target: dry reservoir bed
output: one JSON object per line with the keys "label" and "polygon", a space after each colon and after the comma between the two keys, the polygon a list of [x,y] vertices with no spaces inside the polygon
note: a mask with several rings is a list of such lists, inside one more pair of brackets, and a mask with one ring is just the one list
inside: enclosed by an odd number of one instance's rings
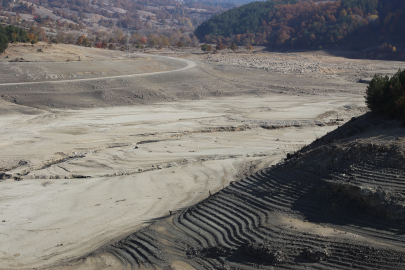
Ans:
{"label": "dry reservoir bed", "polygon": [[[3,261],[7,267],[38,266],[81,255],[120,236],[128,233],[167,213],[193,204],[207,197],[210,191],[215,192],[247,173],[279,161],[286,153],[294,151],[311,142],[314,138],[334,129],[335,126],[319,126],[303,121],[300,126],[286,128],[279,123],[300,125],[299,120],[308,120],[330,108],[341,108],[348,103],[346,97],[337,98],[332,105],[329,100],[314,101],[302,98],[294,102],[283,101],[281,97],[262,98],[234,98],[163,104],[133,107],[117,107],[105,109],[69,110],[45,112],[34,115],[9,115],[2,117],[2,166],[17,167],[8,171],[6,179],[1,184],[0,189],[3,194],[1,212],[1,235]],[[269,129],[264,125],[272,123],[272,113],[274,113],[274,124],[283,127],[279,129]]]}
{"label": "dry reservoir bed", "polygon": [[[119,82],[100,79],[102,88],[93,87],[96,82],[39,83],[31,86],[10,84],[0,89],[2,111],[0,137],[0,166],[3,172],[0,184],[0,237],[1,269],[16,269],[51,266],[82,256],[135,231],[168,214],[194,204],[229,185],[229,183],[276,163],[290,152],[294,152],[342,124],[333,120],[338,116],[346,121],[365,112],[363,97],[365,86],[338,74],[335,82],[320,73],[307,78],[289,73],[278,74],[271,71],[236,66],[229,68],[213,63],[204,64],[193,56],[181,55],[195,60],[195,67],[176,73],[163,73]],[[184,69],[184,62],[153,56],[150,63],[157,66],[156,72],[161,72],[162,65]],[[302,84],[303,80],[317,80],[317,88],[324,89],[321,95]],[[98,56],[90,49],[86,49],[87,59]],[[346,86],[339,88],[342,80],[354,87],[348,90]],[[109,96],[98,95],[100,91],[111,92]],[[63,66],[56,63],[53,68],[63,70]],[[135,64],[133,74],[141,74]],[[98,74],[82,74],[88,79]],[[34,99],[36,93],[48,97]],[[108,91],[108,83],[117,87]],[[24,63],[18,63],[20,69],[24,71]],[[143,97],[133,97],[141,92]],[[5,79],[3,83],[14,83]],[[59,98],[68,95],[69,99]],[[395,72],[395,67],[388,71]]]}

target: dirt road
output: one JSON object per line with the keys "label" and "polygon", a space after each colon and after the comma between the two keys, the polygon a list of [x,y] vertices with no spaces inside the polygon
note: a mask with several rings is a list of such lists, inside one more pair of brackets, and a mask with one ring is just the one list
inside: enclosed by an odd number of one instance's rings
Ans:
{"label": "dirt road", "polygon": [[[128,62],[132,60],[137,59],[147,58],[152,59],[160,64],[157,65],[158,67],[164,63],[170,63],[171,66],[176,66],[179,68],[165,71],[160,71],[139,73],[133,74],[110,76],[103,76],[87,78],[74,79],[69,79],[61,80],[62,75],[58,76],[53,74],[49,75],[49,74],[43,75],[47,80],[49,77],[54,78],[54,80],[36,81],[12,82],[6,82],[0,83],[0,86],[19,86],[24,85],[47,84],[60,84],[80,82],[95,81],[115,79],[124,78],[128,78],[144,76],[156,75],[177,72],[181,72],[192,68],[196,66],[196,62],[191,60],[166,56],[153,56],[140,53],[133,53],[129,59],[124,59]],[[58,67],[52,67],[62,70],[66,68],[60,65]],[[21,71],[22,69],[18,67],[14,67],[14,71],[15,70]],[[25,66],[28,64],[26,63],[18,65],[21,66]],[[88,66],[88,63],[83,62],[83,66],[84,65]],[[76,67],[82,63],[75,63]],[[52,63],[55,66],[59,63]],[[104,63],[96,63],[101,65]],[[7,64],[5,67],[9,68]],[[108,66],[108,63],[105,64]],[[20,78],[17,79],[20,81]]]}

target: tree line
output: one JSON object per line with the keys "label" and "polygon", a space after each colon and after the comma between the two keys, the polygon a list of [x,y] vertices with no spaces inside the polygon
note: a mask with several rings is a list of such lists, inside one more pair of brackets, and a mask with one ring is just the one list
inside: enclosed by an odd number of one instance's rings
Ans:
{"label": "tree line", "polygon": [[375,75],[367,88],[366,93],[366,103],[369,109],[375,112],[384,114],[397,119],[402,120],[405,124],[405,69],[401,70],[401,68],[395,75],[391,77],[391,78],[387,76]]}
{"label": "tree line", "polygon": [[351,43],[360,42],[371,39],[375,42],[380,42],[395,37],[403,37],[405,33],[405,2],[401,0],[346,0],[327,2],[323,1],[283,0],[274,0],[262,2],[254,2],[216,15],[196,28],[195,34],[202,42],[211,43],[224,42],[228,44],[234,42],[239,45],[251,44],[269,46],[275,48],[321,48],[332,47],[343,43],[347,44],[347,40],[351,37]]}
{"label": "tree line", "polygon": [[33,37],[30,41],[30,37],[26,30],[23,29],[12,25],[7,25],[9,26],[3,27],[0,23],[0,53],[3,53],[8,46],[9,43],[24,42],[34,41],[35,44],[35,41]]}

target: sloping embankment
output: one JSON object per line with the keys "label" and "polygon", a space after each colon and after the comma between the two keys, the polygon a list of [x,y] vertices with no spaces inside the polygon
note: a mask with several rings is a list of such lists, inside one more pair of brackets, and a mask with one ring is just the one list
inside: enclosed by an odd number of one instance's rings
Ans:
{"label": "sloping embankment", "polygon": [[98,251],[68,265],[72,266],[93,260],[105,265],[121,266],[127,269],[145,268],[150,269],[176,269],[180,265],[186,269],[304,269],[308,267],[312,269],[405,269],[405,153],[404,149],[405,129],[397,122],[368,113],[347,123],[338,129],[317,140],[286,161],[236,182],[198,204],[163,218],[150,226]]}

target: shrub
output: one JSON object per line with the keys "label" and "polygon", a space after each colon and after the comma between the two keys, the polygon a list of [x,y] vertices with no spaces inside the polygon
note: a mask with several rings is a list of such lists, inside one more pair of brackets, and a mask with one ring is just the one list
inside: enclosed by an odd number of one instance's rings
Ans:
{"label": "shrub", "polygon": [[184,43],[181,41],[180,41],[175,44],[175,45],[180,48],[183,47],[184,47]]}
{"label": "shrub", "polygon": [[396,47],[391,45],[392,44],[383,43],[382,45],[378,47],[378,51],[384,53],[396,52]]}
{"label": "shrub", "polygon": [[218,50],[222,50],[226,49],[226,45],[222,44],[221,40],[216,46],[215,49]]}
{"label": "shrub", "polygon": [[203,52],[212,51],[212,46],[208,44],[204,44],[201,46],[201,50],[205,51]]}
{"label": "shrub", "polygon": [[236,51],[238,48],[238,46],[234,43],[233,42],[231,46],[230,47],[230,48],[232,51]]}

